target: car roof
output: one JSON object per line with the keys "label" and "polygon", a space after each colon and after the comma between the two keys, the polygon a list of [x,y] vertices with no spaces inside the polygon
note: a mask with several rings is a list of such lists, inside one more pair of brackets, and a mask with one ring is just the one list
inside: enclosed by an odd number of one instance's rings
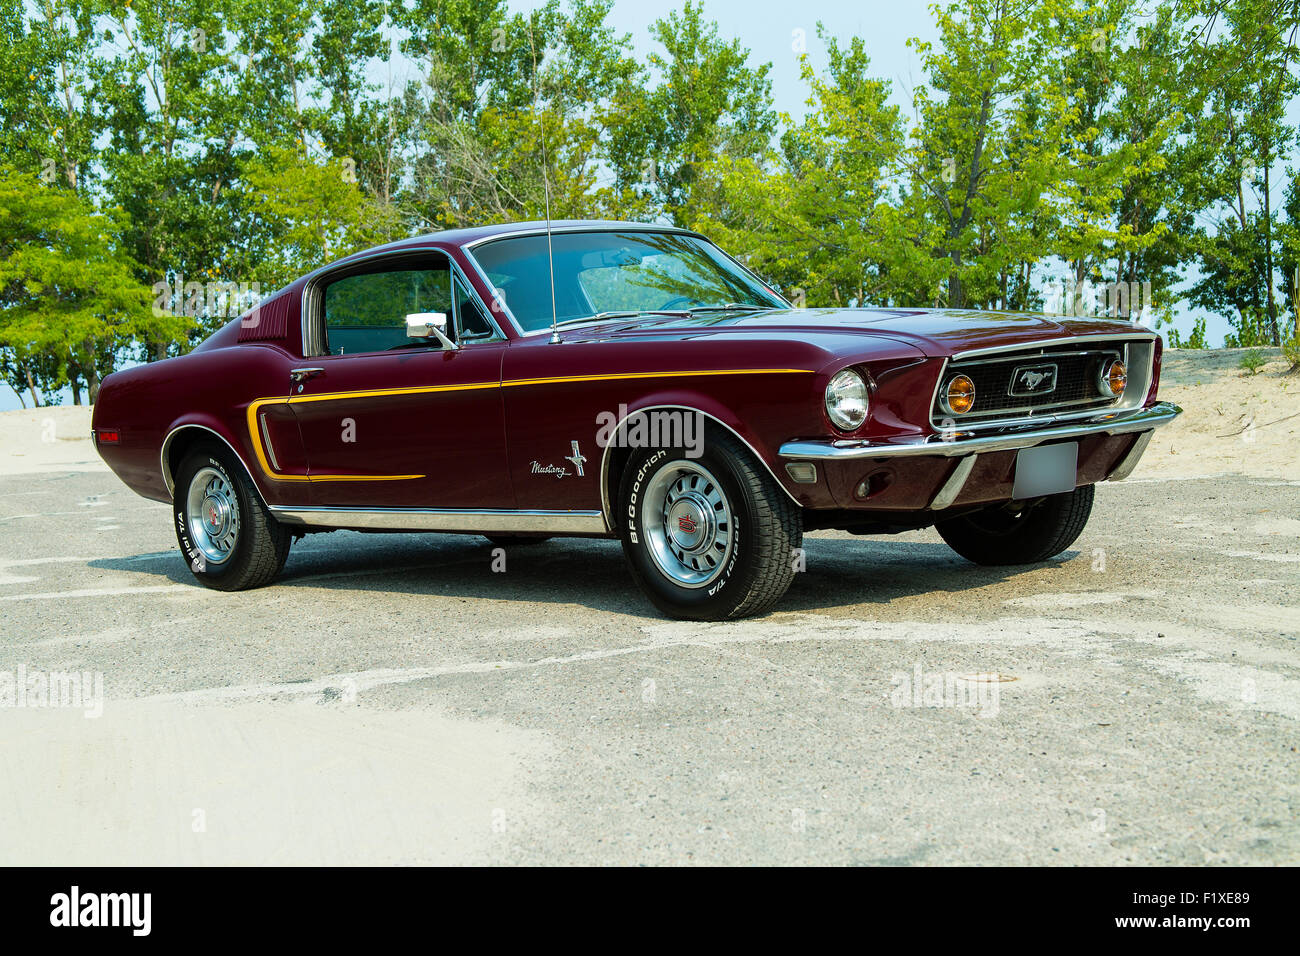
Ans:
{"label": "car roof", "polygon": [[[544,233],[549,225],[543,219],[517,222],[492,224],[440,231],[407,238],[369,249],[353,255],[371,255],[392,250],[437,245],[467,246],[489,239],[512,235]],[[672,225],[610,220],[566,220],[550,220],[549,227],[552,232],[635,230],[695,234],[690,231]]]}

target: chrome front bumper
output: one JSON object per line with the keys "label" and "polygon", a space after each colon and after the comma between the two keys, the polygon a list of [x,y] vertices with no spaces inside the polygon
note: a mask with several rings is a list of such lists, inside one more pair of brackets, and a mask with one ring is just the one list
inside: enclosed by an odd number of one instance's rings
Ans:
{"label": "chrome front bumper", "polygon": [[1139,433],[1139,437],[1125,455],[1110,471],[1106,480],[1120,480],[1130,475],[1145,451],[1156,428],[1170,422],[1183,411],[1179,406],[1165,401],[1146,408],[1110,413],[1044,427],[1026,427],[985,435],[972,434],[879,443],[845,440],[792,441],[781,446],[779,455],[792,461],[822,461],[841,462],[923,456],[952,457],[961,459],[930,501],[928,510],[937,511],[949,507],[962,492],[980,454],[1031,447],[1045,442],[1083,438],[1099,435],[1110,436]]}
{"label": "chrome front bumper", "polygon": [[828,460],[832,461],[920,456],[960,457],[968,455],[1029,447],[1051,441],[1083,438],[1095,435],[1117,435],[1150,431],[1170,422],[1183,411],[1178,405],[1160,402],[1150,407],[1123,412],[1115,412],[1042,428],[1027,426],[1022,429],[987,435],[957,435],[951,438],[932,436],[927,438],[875,443],[864,440],[803,440],[787,442],[779,448],[780,457],[793,460]]}

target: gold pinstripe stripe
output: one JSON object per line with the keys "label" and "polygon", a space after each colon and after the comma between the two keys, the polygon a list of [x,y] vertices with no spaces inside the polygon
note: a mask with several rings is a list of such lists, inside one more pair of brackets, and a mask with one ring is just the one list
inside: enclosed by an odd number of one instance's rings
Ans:
{"label": "gold pinstripe stripe", "polygon": [[811,370],[773,368],[769,369],[720,369],[681,371],[641,372],[548,377],[448,385],[421,386],[387,389],[363,390],[313,395],[296,395],[257,399],[250,403],[246,412],[248,429],[257,460],[265,475],[273,480],[314,482],[411,480],[427,477],[423,475],[289,475],[278,473],[269,464],[262,443],[257,419],[261,407],[272,404],[289,404],[362,398],[528,386],[532,385],[627,380],[684,376],[715,376],[769,374],[811,374]]}

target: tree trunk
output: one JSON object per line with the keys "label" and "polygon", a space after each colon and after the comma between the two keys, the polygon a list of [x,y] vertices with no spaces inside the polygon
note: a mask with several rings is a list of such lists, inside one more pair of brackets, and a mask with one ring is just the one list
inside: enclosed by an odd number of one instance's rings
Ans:
{"label": "tree trunk", "polygon": [[96,352],[93,341],[87,340],[82,344],[90,358],[85,371],[86,375],[88,404],[93,405],[97,400],[100,383],[100,377],[96,363]]}
{"label": "tree trunk", "polygon": [[954,252],[949,255],[953,268],[948,280],[949,308],[958,309],[965,308],[964,291],[961,280],[957,272],[962,263],[960,252]]}
{"label": "tree trunk", "polygon": [[1265,156],[1263,200],[1264,224],[1265,268],[1267,300],[1267,311],[1269,323],[1269,331],[1272,345],[1280,347],[1281,341],[1274,285],[1274,262],[1271,229],[1271,207],[1269,191],[1270,181],[1269,156]]}
{"label": "tree trunk", "polygon": [[39,407],[41,403],[38,396],[30,370],[31,369],[24,369],[24,373],[33,403],[33,408]]}

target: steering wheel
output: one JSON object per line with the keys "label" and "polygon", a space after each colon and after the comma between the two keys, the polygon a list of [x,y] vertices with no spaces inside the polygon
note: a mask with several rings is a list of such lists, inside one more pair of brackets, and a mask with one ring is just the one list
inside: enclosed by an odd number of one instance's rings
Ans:
{"label": "steering wheel", "polygon": [[699,299],[684,295],[675,297],[662,305],[658,308],[665,311],[671,310],[679,303],[684,304],[702,305],[703,304]]}

